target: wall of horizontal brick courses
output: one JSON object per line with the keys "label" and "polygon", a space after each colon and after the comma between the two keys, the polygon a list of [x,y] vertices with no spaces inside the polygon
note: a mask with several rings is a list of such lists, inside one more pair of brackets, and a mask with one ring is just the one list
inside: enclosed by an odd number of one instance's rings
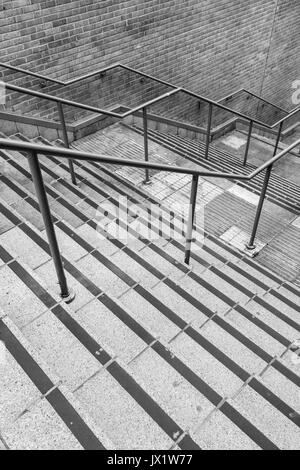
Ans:
{"label": "wall of horizontal brick courses", "polygon": [[291,90],[293,81],[300,79],[300,4],[299,0],[279,0],[277,4],[272,33],[272,38],[267,56],[264,78],[261,93],[267,98],[276,97],[277,103],[282,106],[286,106],[290,109],[296,107],[292,102],[292,92]]}
{"label": "wall of horizontal brick courses", "polygon": [[[250,2],[239,0],[44,0],[0,0],[0,61],[66,80],[94,70],[99,67],[121,62],[188,89],[213,98],[220,98],[243,86],[283,106],[291,108],[292,82],[300,77],[299,51],[300,43],[300,0],[252,0]],[[63,91],[55,85],[45,90],[89,103],[94,101],[96,87],[95,80],[88,87],[84,84]],[[38,82],[20,75],[7,73],[4,80],[40,89]],[[17,99],[11,103],[18,111],[24,104],[24,97]],[[41,109],[32,98],[26,106],[29,111]],[[41,110],[44,115],[49,115],[49,105],[44,105]]]}

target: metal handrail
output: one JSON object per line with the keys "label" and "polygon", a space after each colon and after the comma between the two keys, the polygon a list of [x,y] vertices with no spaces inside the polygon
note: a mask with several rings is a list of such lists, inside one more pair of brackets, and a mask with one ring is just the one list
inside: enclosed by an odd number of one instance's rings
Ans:
{"label": "metal handrail", "polygon": [[255,93],[246,89],[242,87],[234,92],[227,95],[219,99],[218,102],[223,102],[233,98],[237,96],[241,93],[246,93],[275,108],[287,114],[291,113],[290,112],[283,108],[261,97]]}
{"label": "metal handrail", "polygon": [[[106,67],[98,69],[95,71],[67,81],[63,81],[55,79],[20,68],[2,63],[0,63],[1,67],[6,68],[35,77],[42,80],[46,80],[63,86],[71,85],[108,71],[119,67],[137,74],[161,84],[171,87],[176,92],[181,91],[202,101],[235,115],[248,121],[253,122],[269,129],[276,127],[281,121],[272,126],[269,125],[261,121],[229,108],[219,102],[181,87],[178,87],[171,83],[157,78],[153,76],[120,63],[116,63]],[[138,107],[125,113],[121,114],[111,112],[98,108],[90,107],[78,102],[71,102],[74,107],[78,106],[80,108],[120,118],[124,118],[157,101],[155,100],[152,102],[142,104]],[[52,95],[45,94],[45,99],[47,99],[51,96],[53,102],[55,97]],[[25,88],[19,87],[20,91],[24,93],[29,90]],[[167,93],[166,96],[163,95],[157,98],[158,101],[167,97]],[[40,94],[35,96],[43,97],[44,93],[36,92]]]}
{"label": "metal handrail", "polygon": [[90,161],[140,168],[144,168],[148,173],[150,169],[174,173],[187,174],[192,175],[192,182],[189,215],[187,225],[186,237],[185,264],[190,264],[192,237],[193,233],[199,177],[215,177],[238,180],[251,180],[265,169],[267,169],[255,218],[252,234],[247,248],[250,250],[256,249],[254,243],[270,178],[273,165],[300,144],[300,139],[259,167],[248,175],[197,170],[186,167],[179,167],[147,162],[143,162],[138,160],[131,160],[76,151],[65,148],[52,147],[6,139],[0,139],[0,148],[5,149],[24,152],[29,152],[28,159],[31,173],[44,222],[52,256],[54,263],[60,287],[62,298],[69,302],[73,300],[74,295],[69,289],[59,248],[47,195],[39,162],[39,154],[64,158],[69,160]]}
{"label": "metal handrail", "polygon": [[[249,122],[249,129],[243,164],[247,164],[254,123],[266,129],[273,129],[278,127],[277,137],[274,154],[277,152],[282,133],[284,122],[300,110],[300,107],[295,109],[289,114],[271,126],[261,121],[229,108],[221,103],[192,92],[184,88],[179,88],[170,83],[124,65],[120,63],[113,64],[73,79],[65,81],[50,78],[43,75],[6,64],[0,63],[2,67],[35,77],[41,80],[47,80],[62,86],[71,85],[116,68],[121,68],[169,87],[173,90],[168,92],[123,113],[119,113],[112,111],[91,106],[25,88],[9,84],[5,84],[7,88],[11,90],[51,101],[56,103],[58,110],[62,127],[65,146],[69,147],[68,135],[63,108],[64,105],[70,106],[95,113],[109,116],[114,118],[123,119],[143,109],[144,136],[145,135],[144,143],[145,161],[149,161],[148,138],[148,128],[147,107],[159,102],[177,93],[182,92],[192,97],[209,105],[208,121],[205,154],[205,159],[209,159],[209,149],[211,141],[211,132],[213,111],[215,107]],[[69,164],[72,182],[76,185],[76,178],[72,162],[70,159]],[[268,103],[270,103],[245,89],[241,89],[231,96],[243,91],[248,93]],[[145,183],[149,182],[149,175],[146,170]]]}
{"label": "metal handrail", "polygon": [[147,106],[149,106],[176,93],[182,90],[177,88],[160,96],[140,105],[135,108],[129,110],[124,113],[118,113],[111,111],[95,107],[81,103],[66,99],[51,95],[10,84],[5,83],[5,87],[10,90],[36,97],[64,105],[75,107],[96,113],[107,115],[113,117],[122,119],[127,117],[134,113],[135,113]]}
{"label": "metal handrail", "polygon": [[187,167],[180,167],[171,165],[133,160],[107,156],[58,147],[37,144],[29,142],[24,142],[0,138],[0,148],[4,148],[17,151],[33,151],[48,156],[53,157],[57,156],[63,158],[84,161],[92,161],[100,163],[111,164],[136,167],[169,172],[201,176],[214,177],[249,181],[270,166],[272,166],[295,148],[300,145],[300,139],[299,139],[263,164],[259,167],[247,175],[236,173],[229,173],[209,171],[198,170]]}

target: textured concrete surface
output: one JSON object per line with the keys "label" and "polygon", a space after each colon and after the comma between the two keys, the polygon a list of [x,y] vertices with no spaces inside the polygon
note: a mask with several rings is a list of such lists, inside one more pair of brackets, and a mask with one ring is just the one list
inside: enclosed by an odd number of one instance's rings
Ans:
{"label": "textured concrete surface", "polygon": [[[222,137],[214,141],[214,143],[218,148],[223,149],[243,159],[246,147],[247,139],[244,133],[237,131],[233,131],[229,137]],[[299,185],[299,169],[300,159],[293,155],[288,155],[274,165],[274,172],[279,175],[294,182]],[[250,145],[248,161],[254,165],[259,166],[264,163],[273,156],[274,148],[266,142],[253,138]],[[286,144],[291,144],[297,140],[297,135],[294,134],[290,139],[285,139],[282,141]],[[238,147],[232,144],[238,139],[242,144]]]}
{"label": "textured concrete surface", "polygon": [[[78,226],[78,216],[73,220],[72,211],[67,209],[64,221],[57,230],[63,256],[68,260],[66,264],[68,281],[77,294],[75,301],[57,317],[47,308],[42,286],[53,292],[53,302],[60,302],[54,266],[40,247],[31,267],[36,267],[34,273],[27,266],[30,262],[29,253],[45,240],[45,233],[33,228],[34,237],[29,240],[22,225],[10,231],[18,240],[17,251],[4,231],[8,251],[19,256],[15,262],[24,268],[29,278],[5,265],[0,266],[1,291],[5,313],[21,327],[23,333],[58,376],[52,383],[63,382],[72,390],[91,429],[103,429],[109,437],[107,447],[166,449],[180,447],[180,433],[167,434],[158,418],[162,412],[193,439],[203,449],[257,449],[255,430],[246,433],[245,418],[280,448],[298,448],[299,434],[296,424],[299,408],[296,377],[300,375],[298,362],[287,348],[299,338],[299,296],[261,266],[213,237],[203,239],[203,246],[196,244],[198,257],[189,271],[183,264],[183,240],[174,245],[161,236],[150,245],[133,237],[128,244],[121,241],[117,248],[111,241],[101,239],[88,222]],[[14,410],[23,409],[23,394],[17,407],[4,413],[9,422],[2,435],[11,448],[78,448],[78,442],[44,400],[32,405],[27,414],[14,416]],[[215,183],[203,182],[203,197],[209,197],[206,206],[221,208],[225,199],[235,221],[238,206],[245,221],[252,203],[228,191],[229,187],[215,190]],[[130,135],[119,133],[118,126],[105,131],[107,150],[122,152],[122,145],[126,143],[126,154],[130,151]],[[156,174],[158,188],[165,179],[183,202],[189,193],[189,180]],[[107,196],[115,197],[124,186],[109,176],[113,189],[105,185],[105,173],[98,169],[104,183],[94,177],[94,181]],[[235,424],[217,408],[228,401],[240,414]],[[85,215],[85,206],[56,184],[63,200],[77,207]],[[82,193],[82,201],[88,196],[100,205],[104,197],[86,184]],[[265,241],[270,231],[276,234],[277,219],[271,224],[269,212],[261,232]],[[258,394],[245,382],[253,373],[266,388]],[[291,407],[293,416],[287,416],[276,397]],[[100,253],[106,266],[90,253],[92,249]],[[150,401],[161,410],[151,417]],[[113,148],[109,147],[109,132],[116,137]],[[131,286],[123,280],[126,273],[136,284]],[[153,158],[159,158],[159,145],[152,149]],[[140,212],[139,223],[145,223],[146,210]],[[290,219],[286,217],[280,226],[283,230]],[[166,152],[160,157],[169,161],[170,153]],[[137,141],[135,151],[140,155],[141,147]],[[20,213],[12,213],[24,221],[20,205]],[[280,373],[276,368],[277,362],[284,366]],[[122,372],[116,373],[116,360]],[[158,277],[151,272],[153,267],[158,271]],[[102,288],[106,295],[98,298]],[[8,383],[4,396],[11,390]],[[66,395],[72,404],[74,396]],[[75,243],[75,234],[81,237]],[[131,212],[130,223],[135,220]],[[197,243],[202,239],[198,232]],[[22,242],[28,249],[22,250]]]}
{"label": "textured concrete surface", "polygon": [[86,407],[95,420],[100,423],[106,430],[107,434],[116,445],[124,450],[129,449],[167,449],[171,447],[172,441],[158,426],[151,418],[147,416],[136,402],[122,388],[111,376],[105,369],[99,375],[93,378],[77,391],[76,396]]}
{"label": "textured concrete surface", "polygon": [[[208,178],[208,182],[200,178],[198,203],[204,210],[204,226],[202,218],[196,222],[199,226],[203,226],[209,232],[219,237],[235,226],[245,232],[245,237],[250,238],[258,200],[256,195],[225,180]],[[282,235],[296,219],[295,215],[269,201],[266,201],[258,231],[258,242],[269,245],[265,248],[259,244],[259,255],[257,259],[266,267],[280,273],[280,275],[290,281],[299,282],[299,275],[300,271],[299,262],[293,262],[294,255],[299,245],[300,230],[297,223],[292,226],[297,228],[298,239],[294,240],[288,235],[289,243],[287,251],[279,258],[277,254],[278,250],[278,244]],[[109,148],[110,156],[126,156],[120,150],[119,145],[131,145],[132,153],[137,159],[144,159],[143,150],[143,137],[135,132],[117,124],[95,135],[92,141],[87,138],[73,144],[78,149],[90,151],[100,151],[113,142]],[[166,207],[176,203],[188,204],[190,196],[190,180],[180,175],[171,176],[163,172],[156,173],[152,178],[152,184],[146,188],[131,176],[130,182],[143,187],[144,191],[164,203]],[[152,162],[161,162],[157,155],[162,156],[165,161],[179,166],[186,165],[191,167],[195,165],[162,146],[155,143],[150,140],[149,145]],[[266,144],[254,140],[250,150],[250,162],[259,165],[272,156],[272,148]],[[299,182],[298,174],[295,170],[294,161],[289,164],[289,156],[282,165],[286,165],[286,171],[275,168],[275,172],[285,177],[290,177],[297,185]],[[223,143],[222,138],[213,144],[236,155],[243,151],[244,145],[238,150]],[[244,239],[233,246],[244,252]],[[140,174],[142,170],[136,170],[136,175]],[[239,138],[245,138],[239,132]],[[116,170],[111,166],[112,171]]]}
{"label": "textured concrete surface", "polygon": [[[98,362],[74,337],[61,323],[51,312],[47,312],[24,328],[23,333],[45,360],[56,372],[71,391],[75,389],[97,372],[100,367]],[[63,361],[60,360],[63,356]]]}
{"label": "textured concrete surface", "polygon": [[11,450],[81,450],[83,449],[66,426],[55,413],[51,406],[46,401],[42,401],[28,412],[22,416],[14,423],[2,431],[3,437]]}
{"label": "textured concrete surface", "polygon": [[130,369],[134,371],[135,375],[141,379],[143,383],[147,384],[152,393],[154,399],[183,429],[192,429],[210,413],[213,409],[213,405],[184,379],[152,350],[148,350],[142,356],[138,358],[130,365]]}
{"label": "textured concrete surface", "polygon": [[84,307],[77,311],[76,317],[85,328],[100,344],[104,342],[106,344],[110,347],[113,352],[125,362],[128,363],[132,360],[145,349],[146,345],[135,333],[120,320],[107,308],[98,300],[95,300]]}
{"label": "textured concrete surface", "polygon": [[246,387],[235,399],[231,400],[231,403],[234,408],[242,413],[246,418],[251,419],[251,422],[256,425],[258,429],[281,449],[290,450],[300,450],[300,432],[298,427],[289,420],[281,416],[279,412],[262,398],[254,391]]}
{"label": "textured concrete surface", "polygon": [[1,360],[0,367],[1,374],[0,389],[1,390],[0,397],[0,429],[2,430],[16,420],[29,406],[40,398],[40,392],[34,385],[8,351],[6,351],[5,360],[4,364]]}
{"label": "textured concrete surface", "polygon": [[43,304],[31,291],[26,285],[22,283],[18,277],[6,266],[1,269],[1,282],[0,287],[1,307],[13,320],[20,329],[39,316],[47,310]]}
{"label": "textured concrete surface", "polygon": [[190,434],[203,450],[259,450],[259,447],[245,434],[240,432],[240,430],[223,414],[219,411],[217,411],[201,426]]}

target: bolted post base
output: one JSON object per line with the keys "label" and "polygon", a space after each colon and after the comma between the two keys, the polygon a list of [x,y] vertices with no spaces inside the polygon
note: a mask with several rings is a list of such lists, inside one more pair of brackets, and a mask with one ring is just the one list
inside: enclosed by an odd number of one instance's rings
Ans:
{"label": "bolted post base", "polygon": [[61,293],[60,296],[66,304],[71,304],[74,300],[76,296],[75,292],[71,289],[70,289],[68,294],[64,296]]}
{"label": "bolted post base", "polygon": [[151,183],[151,180],[144,180],[143,183],[145,185],[151,185],[152,181]]}
{"label": "bolted post base", "polygon": [[251,251],[256,249],[256,245],[252,245],[246,244],[245,247],[246,249]]}

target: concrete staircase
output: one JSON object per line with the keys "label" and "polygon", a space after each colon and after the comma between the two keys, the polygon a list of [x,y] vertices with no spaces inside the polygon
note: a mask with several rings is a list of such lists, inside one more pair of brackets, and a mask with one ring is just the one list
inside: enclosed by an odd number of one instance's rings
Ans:
{"label": "concrete staircase", "polygon": [[[172,215],[173,236],[169,237],[170,214],[167,208],[156,205],[157,217],[150,222],[157,237],[147,238],[149,219],[147,210],[156,200],[140,188],[136,188],[110,168],[93,163],[75,165],[79,187],[70,185],[67,163],[55,158],[41,157],[41,164],[69,283],[76,293],[76,300],[68,308],[57,295],[57,282],[43,225],[27,165],[26,155],[0,150],[0,256],[1,296],[4,321],[19,328],[27,342],[59,378],[51,384],[56,392],[63,385],[69,392],[59,411],[65,416],[74,399],[82,412],[80,425],[85,427],[83,440],[77,426],[65,425],[66,440],[38,442],[34,434],[22,443],[22,417],[13,416],[10,423],[0,424],[0,439],[6,448],[65,447],[136,449],[300,449],[300,376],[296,353],[300,330],[300,300],[298,288],[237,251],[216,237],[197,230],[192,267],[182,264],[184,249],[179,216]],[[130,204],[138,205],[139,209],[118,211],[120,195],[129,198]],[[107,238],[107,230],[112,226],[118,227],[119,238]],[[15,343],[11,352],[26,374],[26,367],[14,351]],[[49,404],[50,388],[41,390]],[[9,438],[11,425],[15,431],[15,440]],[[26,403],[19,407],[21,414],[28,408]],[[52,401],[47,417],[55,408]],[[26,140],[21,134],[11,137]],[[38,142],[51,143],[39,138]],[[73,145],[80,148],[80,141]]]}

